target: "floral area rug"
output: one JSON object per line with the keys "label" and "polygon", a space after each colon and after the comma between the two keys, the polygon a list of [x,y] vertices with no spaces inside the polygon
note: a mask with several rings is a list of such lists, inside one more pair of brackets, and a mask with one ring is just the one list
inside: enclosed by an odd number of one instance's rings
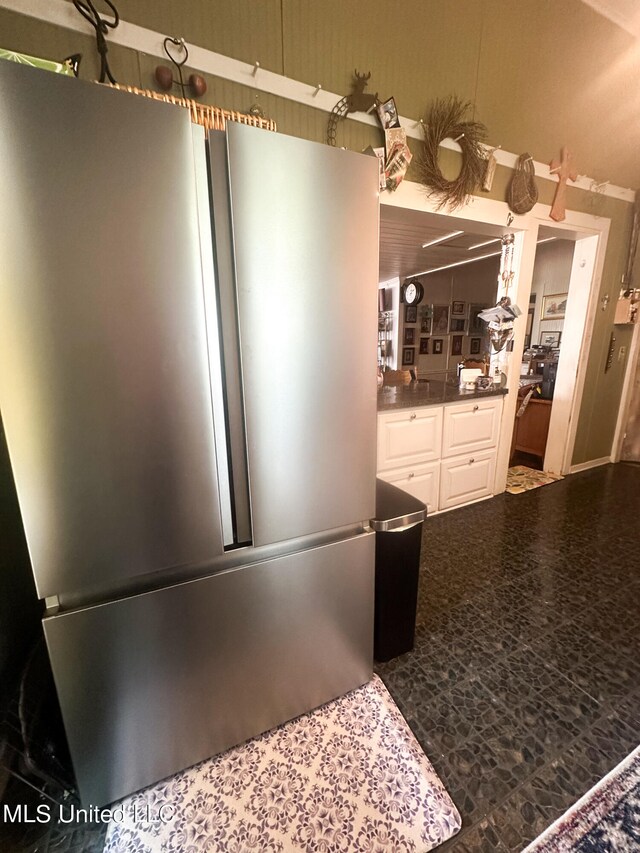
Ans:
{"label": "floral area rug", "polygon": [[524,853],[605,853],[636,853],[640,848],[640,746],[615,768],[526,849]]}
{"label": "floral area rug", "polygon": [[562,475],[539,471],[525,466],[515,466],[508,469],[506,491],[511,494],[520,494],[526,491],[533,489],[564,479]]}
{"label": "floral area rug", "polygon": [[153,851],[228,853],[404,853],[432,850],[460,830],[460,815],[381,680],[375,675],[369,683],[311,712],[144,790],[116,804],[106,837],[105,853],[147,853]]}

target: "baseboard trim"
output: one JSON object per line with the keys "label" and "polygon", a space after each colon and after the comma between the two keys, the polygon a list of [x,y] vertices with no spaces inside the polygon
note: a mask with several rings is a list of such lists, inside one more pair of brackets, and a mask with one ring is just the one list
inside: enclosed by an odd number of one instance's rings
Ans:
{"label": "baseboard trim", "polygon": [[611,457],[608,456],[571,466],[569,472],[570,474],[575,473],[611,463],[612,461]]}
{"label": "baseboard trim", "polygon": [[474,504],[491,499],[496,496],[494,494],[490,494],[473,500],[440,510],[434,511],[428,514],[427,518],[431,518],[435,516],[473,505]]}

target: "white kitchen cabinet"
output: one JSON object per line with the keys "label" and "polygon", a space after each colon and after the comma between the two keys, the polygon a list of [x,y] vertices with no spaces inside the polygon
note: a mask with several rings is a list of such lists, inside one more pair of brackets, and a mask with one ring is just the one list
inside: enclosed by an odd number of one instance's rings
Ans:
{"label": "white kitchen cabinet", "polygon": [[435,512],[439,509],[439,488],[441,463],[437,461],[431,463],[423,464],[408,468],[397,469],[392,471],[379,472],[380,478],[398,487],[417,498],[427,505],[429,515]]}
{"label": "white kitchen cabinet", "polygon": [[407,408],[383,413],[378,416],[377,456],[377,471],[382,472],[429,462],[439,459],[441,454],[443,406],[417,408],[413,410]]}
{"label": "white kitchen cabinet", "polygon": [[496,452],[494,448],[448,459],[442,461],[440,475],[439,509],[443,510],[471,502],[488,496],[492,494]]}
{"label": "white kitchen cabinet", "polygon": [[502,398],[492,399],[477,399],[464,403],[445,406],[444,415],[442,457],[444,458],[462,454],[466,454],[491,448],[497,445],[500,415],[502,407]]}
{"label": "white kitchen cabinet", "polygon": [[378,454],[377,471],[380,478],[401,488],[424,502],[428,507],[429,514],[449,509],[491,496],[493,491],[497,446],[503,401],[501,396],[487,398],[475,398],[466,402],[397,409],[378,413]]}

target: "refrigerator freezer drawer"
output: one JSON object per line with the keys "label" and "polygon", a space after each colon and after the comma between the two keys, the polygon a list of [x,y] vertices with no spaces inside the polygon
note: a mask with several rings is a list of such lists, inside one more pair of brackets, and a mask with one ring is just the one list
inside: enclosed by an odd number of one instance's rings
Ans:
{"label": "refrigerator freezer drawer", "polygon": [[47,618],[44,627],[81,798],[85,806],[111,802],[307,711],[369,680],[372,668],[374,535],[366,533],[354,538],[126,599]]}

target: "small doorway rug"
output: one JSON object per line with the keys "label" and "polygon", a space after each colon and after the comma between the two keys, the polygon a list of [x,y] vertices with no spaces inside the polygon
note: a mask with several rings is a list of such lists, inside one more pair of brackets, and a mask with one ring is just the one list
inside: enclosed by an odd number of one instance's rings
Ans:
{"label": "small doorway rug", "polygon": [[511,494],[520,494],[526,491],[533,489],[564,479],[564,476],[536,470],[525,466],[515,466],[508,469],[506,491]]}
{"label": "small doorway rug", "polygon": [[105,853],[150,853],[155,851],[241,853],[330,853],[431,851],[459,831],[461,823],[459,813],[381,680],[376,675],[369,683],[307,714],[116,803],[107,832]]}
{"label": "small doorway rug", "polygon": [[640,849],[640,747],[638,747],[530,845],[526,849],[524,853],[596,853],[635,853]]}

